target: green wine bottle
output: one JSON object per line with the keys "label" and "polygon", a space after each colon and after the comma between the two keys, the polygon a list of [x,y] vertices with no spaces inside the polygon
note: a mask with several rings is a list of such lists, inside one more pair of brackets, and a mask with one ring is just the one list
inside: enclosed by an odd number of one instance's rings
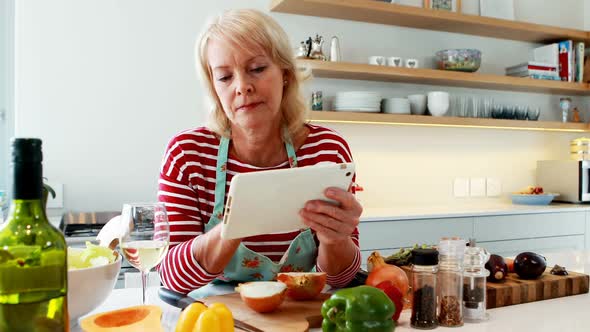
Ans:
{"label": "green wine bottle", "polygon": [[42,200],[43,189],[41,140],[17,138],[12,141],[13,196],[7,221],[0,226],[0,332],[60,332],[69,331],[67,304],[67,248],[63,234],[49,223]]}

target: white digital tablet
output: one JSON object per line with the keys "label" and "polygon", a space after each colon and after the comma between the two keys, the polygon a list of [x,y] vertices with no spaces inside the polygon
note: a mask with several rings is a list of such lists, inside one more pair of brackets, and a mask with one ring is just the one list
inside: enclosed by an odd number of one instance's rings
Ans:
{"label": "white digital tablet", "polygon": [[307,201],[319,199],[329,201],[324,194],[325,188],[336,187],[346,190],[351,186],[354,173],[354,163],[344,163],[342,164],[322,164],[304,167],[237,174],[232,179],[225,209],[221,237],[225,239],[241,238],[255,235],[293,231],[308,227],[301,220],[299,213]]}

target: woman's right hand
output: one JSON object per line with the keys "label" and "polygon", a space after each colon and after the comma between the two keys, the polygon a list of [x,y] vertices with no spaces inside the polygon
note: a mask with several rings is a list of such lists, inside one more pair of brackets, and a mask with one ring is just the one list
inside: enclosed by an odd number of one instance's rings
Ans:
{"label": "woman's right hand", "polygon": [[218,224],[209,231],[199,236],[195,241],[193,248],[193,254],[195,258],[204,269],[211,274],[220,274],[230,261],[243,239],[222,239],[221,236],[222,224]]}

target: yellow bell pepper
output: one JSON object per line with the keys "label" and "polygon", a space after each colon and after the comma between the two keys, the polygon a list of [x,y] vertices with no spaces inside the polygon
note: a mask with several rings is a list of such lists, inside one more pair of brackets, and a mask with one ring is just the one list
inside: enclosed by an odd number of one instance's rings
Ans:
{"label": "yellow bell pepper", "polygon": [[175,332],[234,332],[234,322],[232,312],[222,303],[215,303],[207,307],[201,303],[193,303],[186,308],[181,314],[176,326]]}
{"label": "yellow bell pepper", "polygon": [[191,332],[197,321],[197,320],[202,313],[208,309],[204,304],[199,302],[196,302],[191,304],[182,311],[178,321],[176,325],[175,332]]}
{"label": "yellow bell pepper", "polygon": [[220,332],[234,332],[234,321],[232,313],[226,305],[222,303],[214,303],[209,306],[209,309],[214,311],[220,319],[221,327]]}

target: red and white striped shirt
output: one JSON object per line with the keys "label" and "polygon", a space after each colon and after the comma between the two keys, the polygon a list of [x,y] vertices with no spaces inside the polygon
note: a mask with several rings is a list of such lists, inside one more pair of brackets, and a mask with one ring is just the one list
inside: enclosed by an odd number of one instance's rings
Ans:
{"label": "red and white striped shirt", "polygon": [[[160,173],[158,197],[160,201],[165,203],[168,212],[170,227],[170,248],[159,267],[160,277],[165,287],[182,293],[186,293],[205,285],[215,279],[218,275],[208,273],[195,258],[191,250],[195,238],[204,233],[204,224],[208,222],[213,213],[217,156],[220,139],[211,131],[204,126],[179,133],[169,143],[162,164]],[[304,143],[296,152],[298,168],[327,162],[340,163],[353,161],[347,142],[333,130],[321,126],[307,125],[310,131]],[[287,250],[290,244],[300,231],[248,237],[243,239],[242,243],[251,250],[269,257],[274,262],[278,262]],[[360,266],[359,234],[357,228],[351,236],[358,249],[352,264],[338,275],[328,275],[327,283],[334,287],[343,287],[352,280]],[[257,167],[243,162],[230,153],[228,157],[228,166],[226,182],[226,201],[230,182],[234,174],[271,169],[290,168],[287,160],[277,166],[265,168]],[[322,271],[318,263],[317,270]]]}

